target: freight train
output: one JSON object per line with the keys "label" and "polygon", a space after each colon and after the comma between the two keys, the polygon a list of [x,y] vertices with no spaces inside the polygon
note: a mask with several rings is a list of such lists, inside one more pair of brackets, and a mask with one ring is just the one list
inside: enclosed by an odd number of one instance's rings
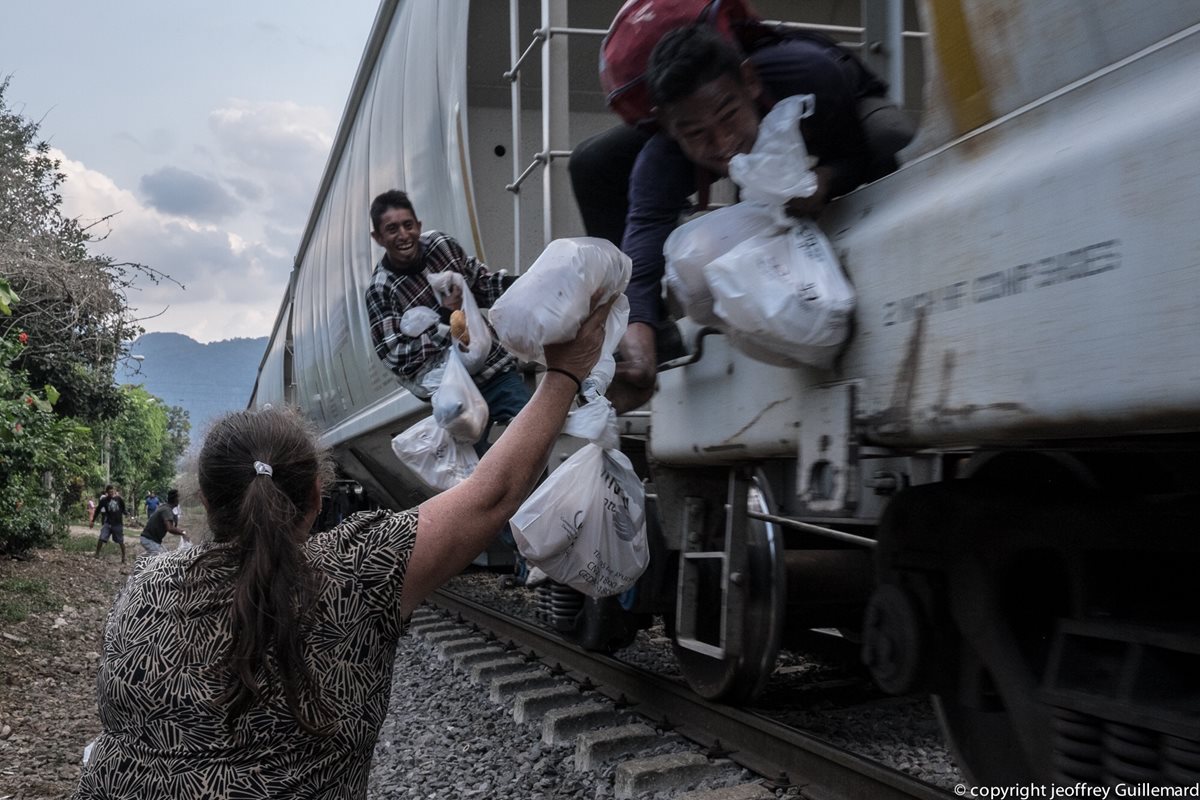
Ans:
{"label": "freight train", "polygon": [[[1191,0],[918,0],[832,0],[803,4],[759,2],[760,13],[836,35],[890,80],[894,97],[919,119],[920,133],[896,172],[835,201],[819,219],[859,295],[853,338],[832,370],[779,368],[745,357],[718,331],[679,321],[690,354],[662,366],[651,407],[622,418],[625,445],[644,470],[650,504],[651,565],[635,589],[617,598],[586,600],[562,586],[540,589],[549,623],[589,647],[618,646],[654,614],[666,619],[683,676],[702,695],[735,703],[752,698],[771,673],[779,648],[802,642],[814,626],[860,638],[865,664],[888,692],[930,692],[959,763],[975,782],[1200,782],[1200,334],[1200,80],[1200,6]],[[343,473],[375,503],[398,508],[421,502],[422,492],[391,455],[389,440],[427,413],[427,405],[400,388],[372,351],[362,297],[378,253],[370,241],[367,207],[374,194],[396,186],[409,191],[426,226],[450,232],[490,266],[520,272],[551,238],[582,234],[564,171],[571,144],[611,125],[595,73],[599,39],[617,10],[617,2],[383,0],[358,72],[260,370],[251,405],[293,403],[317,422]]]}

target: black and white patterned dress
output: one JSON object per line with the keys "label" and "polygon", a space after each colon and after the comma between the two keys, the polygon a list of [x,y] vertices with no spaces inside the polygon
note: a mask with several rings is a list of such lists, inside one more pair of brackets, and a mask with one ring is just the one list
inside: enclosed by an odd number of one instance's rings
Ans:
{"label": "black and white patterned dress", "polygon": [[307,660],[318,687],[317,697],[306,691],[300,701],[308,716],[333,725],[332,737],[305,734],[290,711],[278,684],[270,685],[230,732],[218,699],[230,684],[224,661],[229,641],[232,566],[200,568],[188,576],[187,569],[200,554],[219,543],[142,559],[108,616],[98,681],[98,701],[103,730],[84,769],[75,798],[140,799],[363,798],[365,794],[372,751],[387,709],[396,645],[402,630],[400,600],[404,577],[415,538],[418,513],[368,512],[355,515],[333,530],[311,537],[303,548],[307,559],[326,580],[307,622]]}

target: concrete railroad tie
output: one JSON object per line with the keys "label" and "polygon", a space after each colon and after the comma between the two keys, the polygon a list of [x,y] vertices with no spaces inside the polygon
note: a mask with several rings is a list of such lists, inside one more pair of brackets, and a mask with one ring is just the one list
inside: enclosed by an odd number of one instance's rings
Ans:
{"label": "concrete railroad tie", "polygon": [[[542,742],[552,745],[575,743],[574,768],[580,771],[597,771],[615,763],[613,794],[617,800],[641,797],[650,792],[680,792],[679,800],[758,800],[773,797],[773,793],[758,783],[736,783],[747,775],[729,759],[710,759],[699,753],[685,750],[695,746],[673,733],[661,733],[634,714],[618,708],[601,695],[584,691],[576,684],[551,674],[544,666],[468,627],[424,607],[416,612],[408,631],[428,644],[441,659],[451,661],[455,669],[466,673],[472,683],[486,688],[491,702],[511,706],[514,720],[519,723],[540,723]],[[701,784],[727,784],[724,788],[693,790]]]}

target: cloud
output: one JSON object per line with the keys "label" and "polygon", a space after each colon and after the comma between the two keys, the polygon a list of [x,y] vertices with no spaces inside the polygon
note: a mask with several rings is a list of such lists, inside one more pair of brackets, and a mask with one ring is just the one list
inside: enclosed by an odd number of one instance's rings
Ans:
{"label": "cloud", "polygon": [[[238,336],[268,336],[290,271],[292,253],[265,243],[247,240],[209,222],[168,214],[140,201],[134,193],[117,185],[110,177],[55,151],[67,180],[63,187],[64,212],[86,223],[116,214],[108,223],[108,235],[91,249],[118,260],[142,263],[160,270],[186,286],[186,291],[172,281],[153,282],[141,278],[128,292],[128,299],[147,330],[183,332],[202,342]],[[106,231],[93,229],[98,236]]]}
{"label": "cloud", "polygon": [[127,294],[147,331],[178,331],[204,342],[239,336],[256,337],[270,334],[332,140],[335,121],[326,110],[291,103],[232,100],[209,113],[211,140],[196,144],[175,163],[142,177],[136,186],[123,186],[107,175],[56,152],[67,178],[63,191],[65,212],[89,222],[117,213],[108,223],[109,235],[93,247],[93,252],[148,265],[164,272],[187,287],[185,292],[176,283],[140,280]]}
{"label": "cloud", "polygon": [[165,167],[140,179],[140,187],[151,206],[166,213],[208,221],[215,221],[233,216],[242,210],[242,203],[217,182],[192,172],[175,167]]}
{"label": "cloud", "polygon": [[335,123],[326,109],[300,105],[293,102],[257,102],[234,100],[210,113],[209,120],[223,167],[223,173],[253,181],[265,189],[263,213],[280,226],[290,228],[304,227],[332,142]]}
{"label": "cloud", "polygon": [[332,141],[332,122],[327,111],[317,107],[306,107],[289,101],[253,103],[235,99],[229,106],[216,109],[209,114],[210,125],[223,149],[234,156],[244,165],[253,169],[271,171],[294,168],[299,165],[323,164]]}
{"label": "cloud", "polygon": [[234,190],[237,195],[243,199],[249,201],[259,201],[264,195],[264,191],[262,187],[253,181],[242,178],[232,177],[225,180]]}

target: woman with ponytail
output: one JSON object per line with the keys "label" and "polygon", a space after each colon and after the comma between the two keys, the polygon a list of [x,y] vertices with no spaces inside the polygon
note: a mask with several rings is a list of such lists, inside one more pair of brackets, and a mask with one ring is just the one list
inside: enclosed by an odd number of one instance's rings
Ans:
{"label": "woman with ponytail", "polygon": [[213,541],[140,561],[107,620],[97,691],[103,731],[91,749],[75,798],[365,798],[371,754],[387,709],[395,650],[404,620],[426,595],[469,564],[515,511],[534,486],[577,391],[577,378],[588,376],[600,353],[608,307],[596,308],[573,342],[545,347],[549,371],[531,400],[464,483],[406,512],[362,512],[330,531],[309,536],[332,471],[311,430],[293,413],[277,410],[235,413],[214,424],[199,457],[199,483]]}

